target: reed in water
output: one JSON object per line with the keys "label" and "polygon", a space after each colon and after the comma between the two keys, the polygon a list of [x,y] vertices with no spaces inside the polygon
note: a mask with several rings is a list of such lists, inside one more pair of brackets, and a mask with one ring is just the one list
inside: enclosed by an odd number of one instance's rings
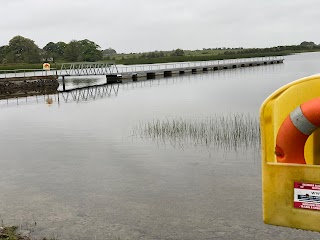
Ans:
{"label": "reed in water", "polygon": [[258,148],[260,144],[260,136],[259,119],[251,114],[243,113],[228,113],[230,114],[222,115],[216,114],[212,116],[204,118],[175,118],[162,120],[158,119],[146,122],[141,122],[134,130],[134,135],[151,139],[157,142],[169,143],[174,146],[184,147],[191,144],[195,146],[217,147],[225,149],[230,149],[237,150],[245,148]]}

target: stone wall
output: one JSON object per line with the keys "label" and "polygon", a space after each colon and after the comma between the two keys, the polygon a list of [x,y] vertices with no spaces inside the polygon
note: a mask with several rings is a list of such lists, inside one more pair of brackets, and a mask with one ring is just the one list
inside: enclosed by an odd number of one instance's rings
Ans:
{"label": "stone wall", "polygon": [[28,92],[30,91],[42,93],[57,91],[59,84],[57,80],[55,79],[39,79],[35,80],[15,81],[1,81],[0,84],[0,94],[13,94],[19,92]]}

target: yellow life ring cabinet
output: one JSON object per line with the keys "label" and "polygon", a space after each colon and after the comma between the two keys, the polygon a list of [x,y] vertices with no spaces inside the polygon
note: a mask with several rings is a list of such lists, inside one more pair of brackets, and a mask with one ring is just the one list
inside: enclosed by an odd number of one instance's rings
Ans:
{"label": "yellow life ring cabinet", "polygon": [[260,111],[261,146],[262,168],[262,181],[263,219],[265,223],[309,230],[320,231],[320,145],[320,109],[320,75],[314,75],[293,82],[282,87],[269,96],[262,105]]}

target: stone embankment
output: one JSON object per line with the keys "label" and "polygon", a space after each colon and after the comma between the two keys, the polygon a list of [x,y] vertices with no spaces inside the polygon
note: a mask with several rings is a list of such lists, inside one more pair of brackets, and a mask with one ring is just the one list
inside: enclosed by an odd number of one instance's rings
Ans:
{"label": "stone embankment", "polygon": [[19,92],[29,92],[31,91],[41,93],[53,92],[57,90],[59,85],[58,81],[56,76],[52,76],[48,77],[41,77],[19,78],[12,78],[0,79],[0,93],[1,95],[6,94],[13,94]]}

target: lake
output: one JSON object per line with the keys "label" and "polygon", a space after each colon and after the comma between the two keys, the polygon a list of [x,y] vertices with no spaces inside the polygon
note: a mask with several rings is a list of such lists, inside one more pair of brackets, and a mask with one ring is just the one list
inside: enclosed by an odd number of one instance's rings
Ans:
{"label": "lake", "polygon": [[[234,119],[241,118],[257,133],[257,121],[261,104],[272,92],[287,83],[319,72],[320,53],[304,53],[285,57],[284,64],[279,64],[184,75],[97,87],[83,92],[75,91],[69,94],[49,95],[53,102],[50,106],[46,100],[48,96],[29,97],[18,99],[0,100],[0,143],[1,147],[0,170],[0,217],[5,224],[13,224],[32,231],[31,235],[53,237],[60,239],[250,239],[320,239],[319,233],[263,224],[261,204],[261,169],[258,139],[254,137],[241,144],[236,144],[228,136],[232,135]],[[105,82],[105,77],[67,78],[67,89],[97,84]],[[223,142],[211,141],[217,135],[215,131],[226,124],[230,126]],[[176,127],[181,121],[190,129],[197,129],[187,134]],[[217,127],[208,138],[205,126],[208,122]],[[200,129],[202,134],[192,134]]]}

